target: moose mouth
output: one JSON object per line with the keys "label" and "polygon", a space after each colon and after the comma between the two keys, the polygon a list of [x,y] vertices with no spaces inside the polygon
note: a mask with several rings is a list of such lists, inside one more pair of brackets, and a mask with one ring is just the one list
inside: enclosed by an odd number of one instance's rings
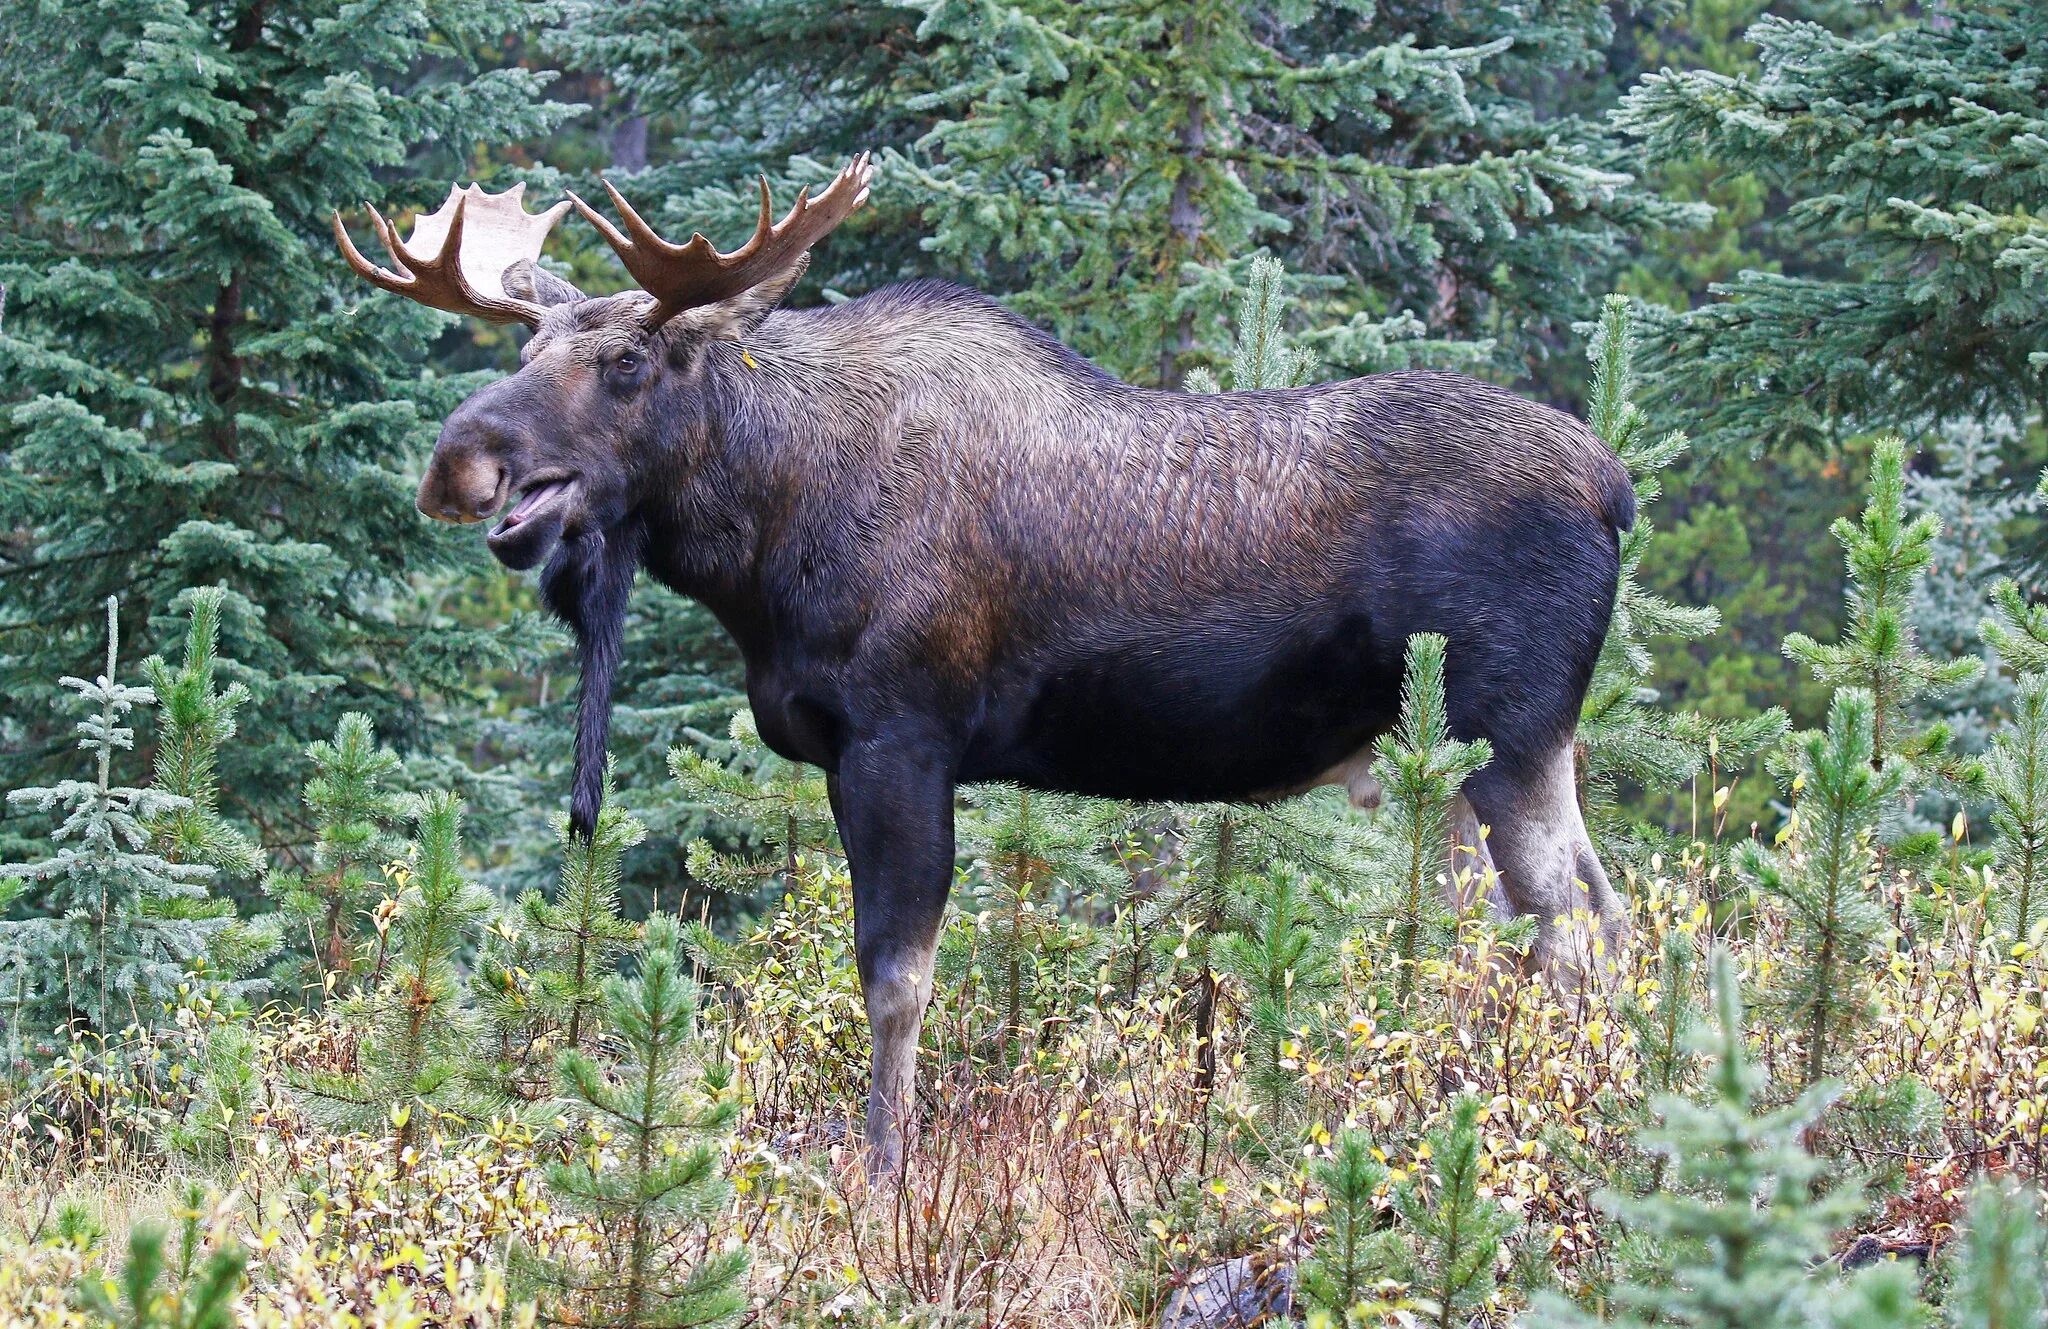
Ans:
{"label": "moose mouth", "polygon": [[492,531],[492,537],[505,536],[517,528],[543,516],[552,514],[563,505],[576,489],[577,483],[575,476],[558,475],[531,480],[523,486],[519,499]]}
{"label": "moose mouth", "polygon": [[519,499],[490,532],[486,543],[498,561],[517,572],[537,566],[553,552],[564,535],[580,485],[575,475],[556,473],[528,478],[520,487]]}

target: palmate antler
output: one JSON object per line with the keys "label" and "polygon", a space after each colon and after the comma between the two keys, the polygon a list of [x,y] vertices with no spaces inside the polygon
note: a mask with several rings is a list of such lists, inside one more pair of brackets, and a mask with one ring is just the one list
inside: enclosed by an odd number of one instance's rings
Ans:
{"label": "palmate antler", "polygon": [[737,250],[721,254],[701,232],[682,245],[668,243],[642,219],[608,180],[603,182],[625,225],[623,232],[572,192],[567,196],[576,209],[597,227],[639,285],[657,299],[644,320],[646,328],[655,329],[684,310],[731,299],[783,271],[867,200],[872,171],[869,153],[859,154],[815,200],[803,189],[781,222],[774,222],[767,178],[760,179],[761,207],[755,234]]}
{"label": "palmate antler", "polygon": [[519,322],[536,328],[546,311],[544,306],[506,294],[502,274],[516,262],[537,260],[550,230],[571,205],[566,199],[535,215],[523,209],[523,182],[502,193],[491,195],[476,185],[453,188],[439,210],[416,219],[410,240],[401,243],[393,226],[373,207],[367,207],[372,224],[399,271],[388,270],[364,258],[350,240],[338,211],[333,216],[333,231],[343,254],[355,271],[375,285],[431,307],[501,323]]}

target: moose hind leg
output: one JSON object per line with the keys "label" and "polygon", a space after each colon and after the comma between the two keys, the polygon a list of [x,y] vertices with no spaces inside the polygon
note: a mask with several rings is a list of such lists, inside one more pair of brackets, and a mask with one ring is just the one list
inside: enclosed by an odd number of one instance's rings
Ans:
{"label": "moose hind leg", "polygon": [[929,747],[914,742],[855,744],[842,756],[839,774],[830,781],[834,811],[852,877],[857,961],[873,1040],[872,1073],[866,1112],[865,1142],[869,1177],[879,1180],[900,1173],[904,1139],[914,1108],[916,1058],[923,1015],[931,994],[935,953],[954,866],[953,786],[948,765]]}
{"label": "moose hind leg", "polygon": [[1569,739],[1548,757],[1487,766],[1469,781],[1465,791],[1475,811],[1489,826],[1488,846],[1499,869],[1499,885],[1513,911],[1538,918],[1537,959],[1553,976],[1575,982],[1597,977],[1612,961],[1625,924],[1625,912],[1596,856],[1577,801],[1572,747]]}

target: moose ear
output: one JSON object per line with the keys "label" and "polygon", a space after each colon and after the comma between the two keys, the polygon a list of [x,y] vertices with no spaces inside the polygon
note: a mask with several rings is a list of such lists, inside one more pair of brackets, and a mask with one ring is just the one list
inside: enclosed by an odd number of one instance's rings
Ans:
{"label": "moose ear", "polygon": [[772,311],[804,276],[809,264],[809,254],[803,254],[782,271],[736,296],[685,314],[703,334],[716,339],[742,342],[748,339]]}
{"label": "moose ear", "polygon": [[501,280],[502,285],[508,296],[549,307],[586,300],[585,295],[571,283],[554,275],[529,259],[521,259],[504,269]]}

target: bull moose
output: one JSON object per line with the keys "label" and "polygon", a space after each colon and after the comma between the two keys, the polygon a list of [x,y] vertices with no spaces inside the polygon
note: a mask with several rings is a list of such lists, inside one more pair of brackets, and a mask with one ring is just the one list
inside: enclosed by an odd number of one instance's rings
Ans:
{"label": "bull moose", "polygon": [[[1575,801],[1572,734],[1617,594],[1619,534],[1633,523],[1635,499],[1625,468],[1582,422],[1454,373],[1401,372],[1289,390],[1190,394],[1122,383],[976,291],[920,280],[821,309],[779,310],[817,242],[866,199],[872,170],[864,155],[776,222],[764,179],[757,231],[739,250],[662,239],[607,181],[618,226],[576,195],[533,215],[513,190],[457,189],[405,239],[370,210],[395,270],[365,260],[335,215],[335,237],[351,266],[375,285],[434,307],[531,328],[519,372],[472,395],[446,420],[417,493],[420,512],[438,521],[495,522],[488,547],[512,570],[539,568],[543,600],[575,633],[582,667],[571,820],[588,834],[602,795],[610,704],[630,586],[639,570],[707,606],[739,646],[761,739],[780,755],[822,767],[852,877],[859,970],[874,1043],[866,1135],[872,1169],[898,1164],[937,937],[954,869],[955,784],[986,779],[1119,799],[1269,800],[1329,782],[1364,788],[1372,741],[1396,719],[1407,638],[1425,630],[1447,637],[1446,706],[1456,736],[1489,739],[1494,757],[1463,790],[1489,838],[1507,905],[1543,920],[1539,957],[1560,951],[1563,917],[1579,904],[1611,935],[1622,915]],[[590,298],[535,263],[551,227],[571,206],[601,231],[641,290]]]}

